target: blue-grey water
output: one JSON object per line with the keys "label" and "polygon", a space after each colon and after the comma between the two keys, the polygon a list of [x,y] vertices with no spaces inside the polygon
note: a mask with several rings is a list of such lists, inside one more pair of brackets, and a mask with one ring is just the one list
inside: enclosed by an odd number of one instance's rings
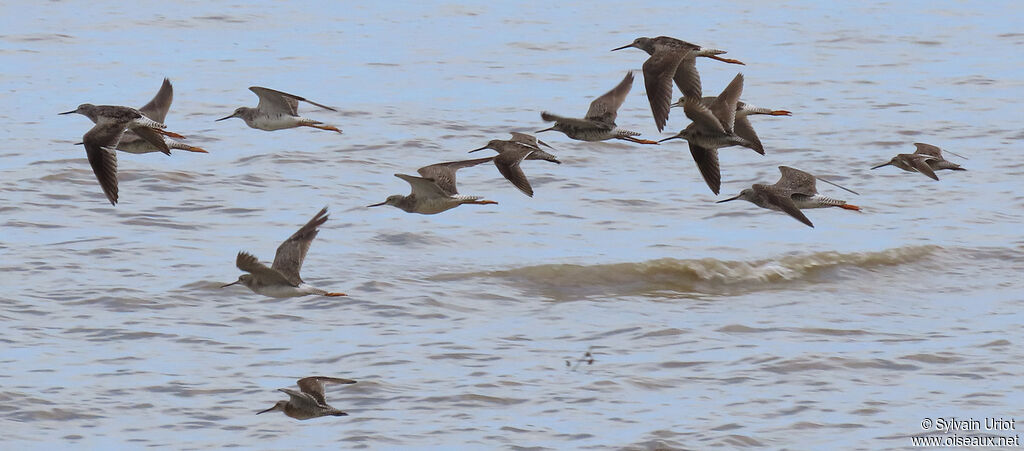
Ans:
{"label": "blue-grey water", "polygon": [[[924,418],[1024,418],[1022,309],[1024,305],[1024,194],[1020,95],[1024,88],[1020,2],[882,2],[838,6],[809,1],[708,3],[624,2],[304,4],[259,0],[248,2],[3,2],[0,32],[0,345],[0,440],[10,449],[217,448],[699,449],[758,446],[780,449],[900,449],[909,447]],[[425,216],[366,206],[409,188],[392,174],[455,158],[509,132],[545,129],[539,111],[575,116],[647,58],[641,50],[608,51],[641,36],[667,35],[726,50],[747,66],[700,60],[705,94],[714,95],[742,70],[745,102],[794,112],[794,116],[753,118],[768,155],[739,148],[722,149],[723,195],[709,193],[682,140],[655,146],[575,142],[558,133],[541,134],[564,163],[525,162],[537,195],[528,199],[486,165],[459,171],[460,191],[500,202]],[[91,124],[84,116],[56,114],[86,102],[142,106],[165,78],[174,82],[175,98],[166,124],[211,153],[119,154],[120,204],[107,204],[78,142]],[[271,300],[240,287],[218,288],[238,277],[233,258],[242,249],[270,261],[278,244],[326,204],[331,212],[302,270],[306,281],[350,297]],[[807,210],[815,228],[745,202],[713,203],[754,183],[776,181],[780,164],[804,169],[859,191],[859,197],[822,184],[820,191],[864,207],[861,213],[837,209]],[[344,129],[344,135],[306,128],[268,133],[217,119],[256,102],[251,85],[272,87],[339,108],[337,113],[301,104],[301,113]],[[356,386],[328,387],[327,401],[351,415],[298,422],[278,413],[254,415],[286,396],[276,390],[312,374],[358,379]],[[967,172],[940,171],[940,182],[890,167],[868,170],[921,141],[954,151]],[[665,133],[655,131],[639,73],[617,121],[649,138],[666,137],[690,122],[674,110]],[[590,349],[595,362],[566,369]]]}

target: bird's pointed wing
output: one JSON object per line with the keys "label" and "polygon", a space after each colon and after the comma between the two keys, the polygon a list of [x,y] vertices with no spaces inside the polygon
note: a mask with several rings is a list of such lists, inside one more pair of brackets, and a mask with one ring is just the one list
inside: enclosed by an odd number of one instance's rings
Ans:
{"label": "bird's pointed wing", "polygon": [[816,186],[816,178],[810,173],[787,166],[778,166],[782,176],[774,186],[799,194],[810,196],[817,193]]}
{"label": "bird's pointed wing", "polygon": [[688,50],[669,47],[660,47],[643,65],[643,70],[646,92],[654,119],[659,132],[663,130],[669,115],[670,106],[672,102],[673,84],[673,78],[681,61],[690,53]]}
{"label": "bird's pointed wing", "polygon": [[303,282],[300,275],[302,265],[313,240],[318,234],[318,227],[328,220],[327,209],[325,206],[308,222],[286,240],[279,245],[271,268],[278,271],[287,278],[292,285],[297,285]]}
{"label": "bird's pointed wing", "polygon": [[813,223],[802,212],[795,204],[790,197],[791,193],[785,190],[781,190],[770,186],[756,184],[752,186],[754,190],[759,192],[771,203],[777,206],[784,212],[803,223],[813,228]]}
{"label": "bird's pointed wing", "polygon": [[560,123],[575,127],[584,128],[588,128],[594,126],[594,124],[591,120],[574,118],[565,117],[542,111],[541,116],[544,121]]}
{"label": "bird's pointed wing", "polygon": [[103,123],[95,126],[83,136],[83,141],[90,164],[104,193],[112,205],[116,205],[118,198],[117,161],[115,148],[125,130],[122,123]]}
{"label": "bird's pointed wing", "polygon": [[628,72],[623,80],[614,88],[608,92],[597,98],[592,102],[585,117],[586,119],[598,121],[610,124],[615,122],[617,115],[617,110],[620,108],[631,89],[634,78],[632,72]]}
{"label": "bird's pointed wing", "polygon": [[719,120],[717,119],[707,105],[702,102],[700,98],[686,97],[684,100],[684,114],[701,129],[710,133],[725,134],[726,132]]}
{"label": "bird's pointed wing", "polygon": [[304,377],[298,380],[297,384],[302,392],[312,396],[314,400],[323,405],[326,405],[325,390],[325,383],[346,384],[355,384],[356,380],[320,376]]}
{"label": "bird's pointed wing", "polygon": [[709,107],[712,112],[727,132],[732,133],[735,120],[737,104],[742,93],[744,77],[740,72],[734,78],[726,88],[715,99]]}
{"label": "bird's pointed wing", "polygon": [[286,388],[280,388],[278,390],[289,395],[291,403],[297,408],[301,410],[313,410],[319,407],[324,407],[323,403],[320,402],[310,394],[305,393]]}
{"label": "bird's pointed wing", "polygon": [[913,154],[926,155],[931,156],[936,158],[943,159],[942,153],[940,148],[936,146],[924,143],[914,143],[917,150]]}
{"label": "bird's pointed wing", "polygon": [[529,150],[533,150],[533,153],[528,156],[527,159],[534,160],[543,160],[551,162],[558,164],[562,164],[557,158],[557,157],[545,151],[541,150],[537,148],[523,148]]}
{"label": "bird's pointed wing", "polygon": [[131,131],[135,133],[138,136],[151,144],[166,155],[170,155],[170,150],[168,145],[165,140],[164,136],[157,132],[153,128],[142,126],[131,127]]}
{"label": "bird's pointed wing", "polygon": [[700,76],[696,66],[696,57],[691,53],[684,57],[677,68],[673,78],[677,86],[683,94],[684,97],[691,97],[697,99],[702,98],[702,89]]}
{"label": "bird's pointed wing", "polygon": [[450,195],[458,194],[456,184],[456,171],[462,168],[474,166],[482,163],[491,161],[494,157],[485,157],[487,158],[474,159],[439,163],[419,168],[417,172],[424,178],[432,179],[439,188]]}
{"label": "bird's pointed wing", "polygon": [[555,149],[548,144],[540,140],[533,135],[517,132],[510,132],[512,137],[511,141],[526,145],[531,147],[539,149],[540,145],[542,145],[552,149]]}
{"label": "bird's pointed wing", "polygon": [[520,163],[535,151],[530,149],[510,149],[494,157],[494,163],[500,173],[518,189],[528,196],[533,197],[533,190],[525,174],[520,167]]}
{"label": "bird's pointed wing", "polygon": [[271,109],[268,111],[283,112],[295,116],[297,115],[298,101],[304,101],[319,107],[332,111],[336,111],[335,109],[309,100],[303,97],[263,87],[254,86],[249,88],[253,92],[260,98],[260,102],[257,108],[264,109],[264,105]]}
{"label": "bird's pointed wing", "polygon": [[716,149],[709,149],[696,145],[691,142],[689,146],[692,156],[699,169],[702,176],[705,181],[714,194],[720,194],[721,177],[718,157],[718,153]]}
{"label": "bird's pointed wing", "polygon": [[911,155],[907,160],[917,171],[937,181],[939,180],[932,167],[928,164],[929,160],[935,160],[935,157],[928,155],[918,155],[920,156]]}
{"label": "bird's pointed wing", "polygon": [[155,96],[145,105],[139,109],[142,114],[156,122],[163,123],[171,105],[173,98],[173,89],[171,84],[167,78],[165,78],[160,88]]}
{"label": "bird's pointed wing", "polygon": [[764,155],[765,151],[761,142],[748,118],[745,116],[736,116],[734,122],[734,133],[738,136],[745,139],[751,144],[751,148],[760,154]]}
{"label": "bird's pointed wing", "polygon": [[395,174],[395,176],[404,180],[410,184],[412,189],[411,194],[421,199],[441,197],[449,197],[455,193],[450,194],[441,189],[433,179],[414,176],[403,174]]}
{"label": "bird's pointed wing", "polygon": [[251,273],[259,278],[264,284],[275,285],[290,285],[295,286],[298,284],[294,284],[278,271],[267,266],[258,261],[256,257],[246,252],[239,252],[236,258],[236,265],[240,270]]}

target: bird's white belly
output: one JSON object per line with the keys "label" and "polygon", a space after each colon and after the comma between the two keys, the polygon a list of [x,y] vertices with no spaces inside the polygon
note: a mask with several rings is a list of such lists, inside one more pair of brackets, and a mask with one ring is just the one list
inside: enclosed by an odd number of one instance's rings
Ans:
{"label": "bird's white belly", "polygon": [[299,126],[299,118],[295,116],[281,115],[260,116],[254,119],[249,125],[254,128],[267,131],[271,131],[283,129],[292,128]]}
{"label": "bird's white belly", "polygon": [[299,287],[294,287],[286,285],[273,285],[261,287],[255,291],[259,294],[276,298],[287,298],[307,295],[309,292]]}
{"label": "bird's white belly", "polygon": [[462,203],[452,198],[435,198],[427,201],[421,201],[417,206],[416,213],[427,215],[440,213],[459,206]]}
{"label": "bird's white belly", "polygon": [[126,134],[118,143],[116,147],[119,151],[135,154],[142,154],[156,152],[161,152],[155,146],[134,134],[130,135]]}

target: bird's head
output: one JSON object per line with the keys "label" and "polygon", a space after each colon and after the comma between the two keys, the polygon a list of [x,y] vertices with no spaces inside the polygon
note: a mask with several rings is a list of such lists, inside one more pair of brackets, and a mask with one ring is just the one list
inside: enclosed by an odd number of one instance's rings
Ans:
{"label": "bird's head", "polygon": [[288,401],[284,400],[280,401],[278,401],[275,405],[268,409],[258,412],[257,411],[257,415],[260,414],[275,411],[284,411]]}
{"label": "bird's head", "polygon": [[215,120],[216,121],[220,121],[236,117],[243,118],[244,113],[250,108],[244,107],[238,107],[231,115]]}

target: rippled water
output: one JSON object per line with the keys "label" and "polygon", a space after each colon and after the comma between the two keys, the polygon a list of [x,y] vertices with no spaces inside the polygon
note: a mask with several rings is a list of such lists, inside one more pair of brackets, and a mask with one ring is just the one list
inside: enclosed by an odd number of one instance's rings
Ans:
{"label": "rippled water", "polygon": [[[0,410],[5,444],[22,448],[431,448],[692,449],[756,446],[799,449],[908,448],[924,417],[1021,417],[1023,243],[1019,95],[1024,87],[1020,3],[896,2],[833,9],[814,2],[748,3],[683,8],[674,1],[631,6],[618,3],[313,5],[266,2],[111,3],[97,5],[5,2],[0,40],[0,114],[6,145],[0,153]],[[669,35],[724,49],[747,66],[700,61],[705,93],[715,94],[741,69],[746,102],[794,111],[794,117],[754,119],[768,155],[733,148],[722,150],[723,196],[778,177],[777,165],[790,165],[825,176],[863,193],[855,197],[824,185],[822,191],[865,207],[863,213],[832,209],[808,211],[816,229],[744,202],[716,205],[681,141],[656,146],[574,142],[557,133],[544,136],[565,164],[525,163],[537,196],[528,199],[486,166],[460,171],[460,190],[499,201],[499,206],[464,206],[437,216],[407,215],[394,208],[363,208],[409,187],[391,174],[462,157],[491,138],[543,128],[538,111],[576,115],[646,58],[639,50],[608,52],[641,36]],[[55,115],[85,102],[141,106],[167,76],[176,86],[168,124],[211,154],[119,155],[121,203],[108,206],[77,142],[90,125],[85,117]],[[234,254],[244,249],[270,261],[277,245],[325,204],[332,210],[303,268],[306,281],[350,297],[275,300],[220,285],[235,279]],[[235,120],[213,123],[239,106],[255,104],[249,85],[270,86],[338,107],[338,113],[301,106],[307,115],[341,127],[345,135],[309,129],[262,133]],[[328,389],[328,401],[351,415],[298,422],[279,414],[254,416],[285,395],[274,390],[312,373],[352,378],[359,384]],[[940,173],[941,182],[891,168],[867,170],[912,147],[919,140],[966,155],[966,172]],[[658,138],[639,79],[619,115],[619,125]],[[688,123],[674,112],[664,136]],[[566,368],[590,349],[596,361]]]}

